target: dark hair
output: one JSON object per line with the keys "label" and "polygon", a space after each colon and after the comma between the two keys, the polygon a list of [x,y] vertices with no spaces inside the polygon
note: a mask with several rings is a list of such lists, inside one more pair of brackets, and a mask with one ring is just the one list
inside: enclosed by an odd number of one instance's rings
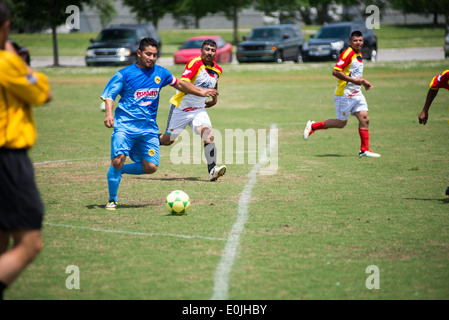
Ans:
{"label": "dark hair", "polygon": [[354,37],[359,37],[363,36],[362,32],[357,30],[355,32],[354,30],[351,34],[350,39],[352,39]]}
{"label": "dark hair", "polygon": [[159,52],[158,44],[157,41],[153,38],[142,38],[139,44],[139,48],[137,48],[141,51],[144,51],[147,46],[152,46],[156,48]]}
{"label": "dark hair", "polygon": [[10,20],[10,12],[7,6],[4,2],[0,0],[0,27],[2,27],[6,21]]}
{"label": "dark hair", "polygon": [[213,40],[212,39],[208,39],[204,41],[201,48],[203,49],[206,45],[212,46],[213,47],[217,47],[217,43]]}

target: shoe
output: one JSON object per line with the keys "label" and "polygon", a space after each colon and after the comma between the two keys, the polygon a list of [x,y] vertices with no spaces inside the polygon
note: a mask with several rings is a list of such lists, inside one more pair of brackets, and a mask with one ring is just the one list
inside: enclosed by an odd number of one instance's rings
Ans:
{"label": "shoe", "polygon": [[117,206],[117,202],[113,201],[115,200],[110,200],[112,201],[109,201],[105,207],[106,210],[116,210]]}
{"label": "shoe", "polygon": [[449,186],[446,190],[446,193],[445,193],[448,197],[449,195]]}
{"label": "shoe", "polygon": [[314,121],[309,120],[307,123],[306,128],[304,130],[304,135],[303,133],[304,140],[307,140],[311,134],[315,133],[314,132],[312,129],[312,124],[316,122]]}
{"label": "shoe", "polygon": [[226,170],[227,169],[225,165],[217,167],[216,165],[210,172],[209,175],[209,180],[212,181],[216,181],[217,179],[225,174]]}
{"label": "shoe", "polygon": [[364,157],[381,157],[381,155],[373,152],[372,150],[368,150],[364,152],[360,151],[359,154],[359,158]]}

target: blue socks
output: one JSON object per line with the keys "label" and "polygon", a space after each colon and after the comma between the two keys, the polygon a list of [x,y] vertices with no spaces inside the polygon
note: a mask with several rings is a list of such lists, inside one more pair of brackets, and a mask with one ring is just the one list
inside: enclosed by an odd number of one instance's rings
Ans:
{"label": "blue socks", "polygon": [[127,164],[123,165],[121,170],[117,169],[112,166],[111,165],[109,169],[107,175],[109,194],[109,201],[113,201],[117,202],[117,195],[122,173],[137,175],[144,174],[142,162],[134,162],[136,163]]}
{"label": "blue socks", "polygon": [[108,185],[109,193],[109,201],[113,201],[117,202],[117,195],[119,184],[121,180],[121,175],[122,171],[113,167],[114,166],[110,166],[110,167],[107,174]]}
{"label": "blue socks", "polygon": [[127,164],[123,165],[122,169],[121,170],[122,173],[137,175],[139,175],[144,174],[142,162],[133,162],[135,163]]}

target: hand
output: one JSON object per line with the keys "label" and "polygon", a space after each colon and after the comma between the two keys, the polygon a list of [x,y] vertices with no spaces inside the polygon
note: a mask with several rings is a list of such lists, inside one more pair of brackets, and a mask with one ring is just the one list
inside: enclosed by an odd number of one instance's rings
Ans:
{"label": "hand", "polygon": [[219,94],[217,90],[215,89],[205,89],[204,92],[205,90],[204,95],[204,97],[217,97]]}
{"label": "hand", "polygon": [[373,88],[372,84],[368,81],[362,78],[355,78],[360,82],[359,86],[360,85],[364,86],[366,90],[369,90]]}
{"label": "hand", "polygon": [[108,128],[113,128],[114,124],[114,117],[110,115],[107,115],[104,121],[104,125]]}
{"label": "hand", "polygon": [[425,125],[427,123],[428,117],[428,112],[427,112],[423,110],[418,116],[419,122],[419,123]]}
{"label": "hand", "polygon": [[216,97],[212,97],[212,100],[206,102],[205,104],[205,108],[209,108],[214,106],[217,102],[217,98]]}

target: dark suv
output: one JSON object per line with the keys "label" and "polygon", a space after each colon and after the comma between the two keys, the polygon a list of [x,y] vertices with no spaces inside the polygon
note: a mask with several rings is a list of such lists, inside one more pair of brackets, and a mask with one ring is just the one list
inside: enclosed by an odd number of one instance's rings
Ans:
{"label": "dark suv", "polygon": [[102,30],[96,38],[90,40],[92,44],[87,48],[85,57],[86,65],[88,66],[101,65],[128,65],[137,61],[137,55],[136,53],[141,39],[148,37],[154,38],[158,42],[159,50],[159,57],[161,54],[161,40],[156,30],[152,24],[145,24],[143,25],[122,25],[110,26]]}
{"label": "dark suv", "polygon": [[259,27],[253,29],[246,39],[237,46],[237,51],[236,55],[239,62],[282,62],[288,60],[292,60],[298,62],[302,62],[301,48],[304,42],[304,36],[302,31],[298,25],[294,24],[285,24],[281,25],[278,25]]}
{"label": "dark suv", "polygon": [[348,48],[351,33],[357,30],[362,32],[364,40],[364,45],[361,51],[364,59],[368,59],[375,62],[377,58],[377,37],[373,30],[367,28],[365,22],[343,22],[341,23],[335,23],[324,25],[309,41],[305,43],[302,49],[303,57],[304,61],[317,60],[337,60],[341,52]]}

